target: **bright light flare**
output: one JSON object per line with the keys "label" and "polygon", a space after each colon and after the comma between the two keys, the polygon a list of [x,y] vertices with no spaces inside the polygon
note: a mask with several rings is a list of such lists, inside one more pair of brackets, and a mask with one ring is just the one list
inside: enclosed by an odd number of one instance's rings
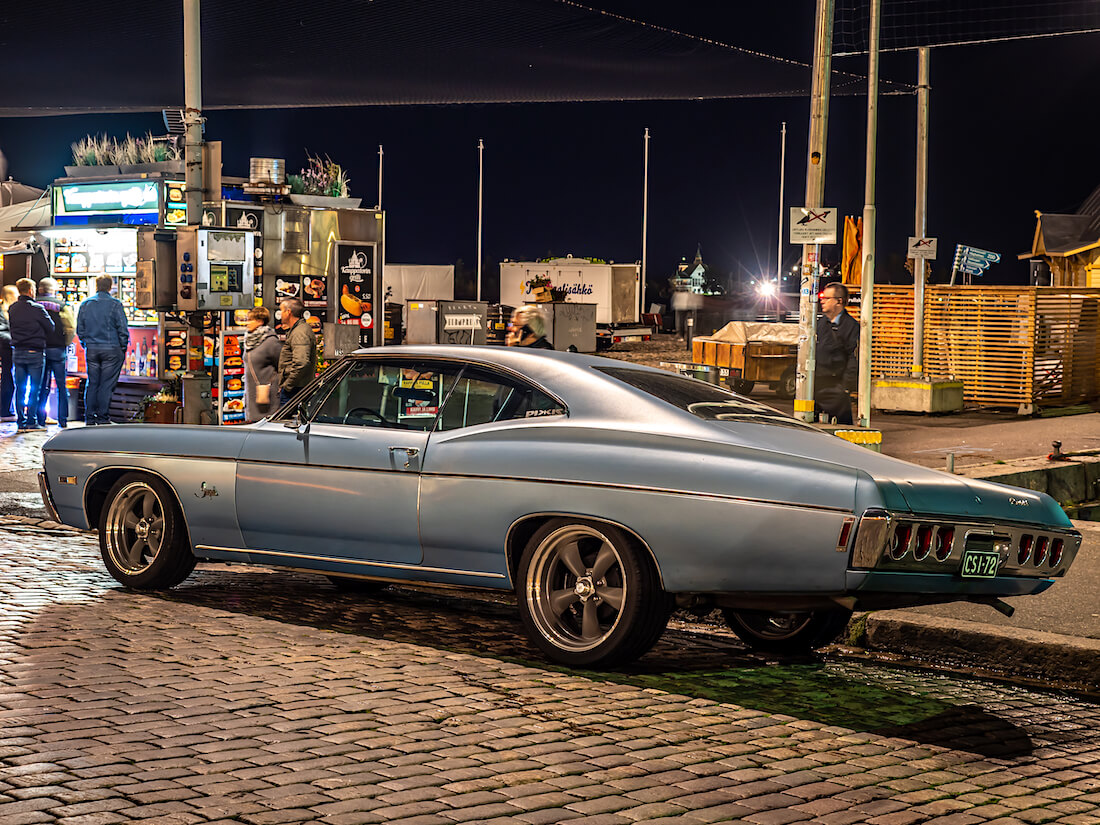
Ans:
{"label": "bright light flare", "polygon": [[757,291],[760,296],[768,298],[773,297],[777,294],[777,285],[773,282],[762,282],[757,285]]}

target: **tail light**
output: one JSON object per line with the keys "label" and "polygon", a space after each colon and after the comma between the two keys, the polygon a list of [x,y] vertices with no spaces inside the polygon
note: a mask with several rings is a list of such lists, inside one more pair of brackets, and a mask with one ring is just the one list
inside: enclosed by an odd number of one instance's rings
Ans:
{"label": "tail light", "polygon": [[937,561],[943,562],[949,558],[952,552],[954,536],[954,528],[941,528],[936,537],[935,548],[934,554]]}
{"label": "tail light", "polygon": [[1018,549],[1018,564],[1022,565],[1026,564],[1030,557],[1032,551],[1034,538],[1030,535],[1025,534],[1021,536]]}
{"label": "tail light", "polygon": [[1050,566],[1055,567],[1061,562],[1064,550],[1064,543],[1063,539],[1059,538],[1053,541],[1050,552]]}
{"label": "tail light", "polygon": [[1039,536],[1036,542],[1034,557],[1034,562],[1035,566],[1041,565],[1045,562],[1048,548],[1048,537],[1044,536]]}
{"label": "tail light", "polygon": [[855,522],[855,518],[846,518],[842,526],[838,539],[836,550],[839,552],[846,552],[853,527]]}
{"label": "tail light", "polygon": [[916,538],[914,549],[914,559],[919,561],[927,558],[932,549],[933,533],[933,528],[928,525],[922,525],[917,529]]}
{"label": "tail light", "polygon": [[895,529],[890,539],[888,550],[890,558],[896,561],[901,560],[907,553],[909,541],[912,529],[911,525],[905,524],[899,524]]}

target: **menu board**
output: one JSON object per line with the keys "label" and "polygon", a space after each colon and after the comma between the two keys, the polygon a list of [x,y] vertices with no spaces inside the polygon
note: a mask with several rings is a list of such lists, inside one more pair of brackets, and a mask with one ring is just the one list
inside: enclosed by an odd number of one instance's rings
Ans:
{"label": "menu board", "polygon": [[377,303],[379,283],[377,275],[375,243],[359,243],[337,242],[335,258],[336,276],[334,285],[336,310],[338,323],[360,326],[360,342],[362,346],[374,346],[377,326],[375,319],[381,308]]}
{"label": "menu board", "polygon": [[221,332],[218,337],[219,368],[216,398],[219,423],[224,425],[241,424],[246,423],[244,350],[243,346],[244,330],[231,328]]}

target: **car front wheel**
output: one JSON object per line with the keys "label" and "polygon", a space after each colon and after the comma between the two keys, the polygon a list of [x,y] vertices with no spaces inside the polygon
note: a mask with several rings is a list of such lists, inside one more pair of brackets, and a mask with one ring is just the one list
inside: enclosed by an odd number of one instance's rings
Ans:
{"label": "car front wheel", "polygon": [[167,589],[185,580],[197,562],[191,550],[182,516],[167,485],[158,478],[140,473],[128,473],[118,480],[110,490],[99,520],[100,552],[107,569],[116,580],[127,586],[142,589]]}
{"label": "car front wheel", "polygon": [[843,608],[795,612],[739,611],[724,607],[722,611],[728,627],[744,642],[753,649],[772,653],[791,654],[805,653],[831,643],[844,630],[852,612]]}
{"label": "car front wheel", "polygon": [[550,660],[569,666],[610,666],[636,659],[649,650],[665,630],[672,606],[672,598],[661,589],[655,566],[641,547],[623,531],[611,526],[560,518],[551,520],[534,534],[521,557],[518,574],[518,601],[522,620],[531,639]]}

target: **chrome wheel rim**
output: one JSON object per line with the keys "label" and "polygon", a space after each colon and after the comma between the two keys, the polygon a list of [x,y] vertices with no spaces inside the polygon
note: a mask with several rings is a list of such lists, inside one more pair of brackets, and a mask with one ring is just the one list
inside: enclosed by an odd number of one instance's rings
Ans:
{"label": "chrome wheel rim", "polygon": [[750,632],[761,638],[771,640],[782,640],[795,636],[803,630],[813,618],[813,614],[805,611],[800,613],[773,613],[759,614],[737,613],[737,621]]}
{"label": "chrome wheel rim", "polygon": [[144,482],[134,482],[121,489],[109,505],[105,534],[107,552],[113,564],[120,570],[129,575],[136,575],[146,571],[154,562],[163,547],[165,526],[164,506],[156,492]]}
{"label": "chrome wheel rim", "polygon": [[559,649],[572,652],[584,652],[596,648],[610,636],[619,624],[628,589],[619,549],[603,534],[591,527],[572,525],[558,529],[547,536],[534,551],[525,582],[525,596],[529,613],[540,633]]}

